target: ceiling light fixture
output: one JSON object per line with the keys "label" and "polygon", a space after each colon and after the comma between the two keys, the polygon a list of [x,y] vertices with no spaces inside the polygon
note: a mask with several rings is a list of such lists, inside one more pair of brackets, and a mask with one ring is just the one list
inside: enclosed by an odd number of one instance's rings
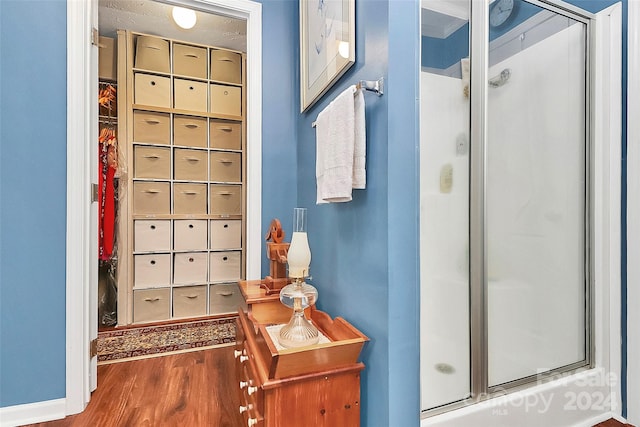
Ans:
{"label": "ceiling light fixture", "polygon": [[189,29],[193,28],[196,23],[196,12],[193,10],[181,7],[174,6],[172,12],[172,16],[176,24],[180,27],[184,29]]}

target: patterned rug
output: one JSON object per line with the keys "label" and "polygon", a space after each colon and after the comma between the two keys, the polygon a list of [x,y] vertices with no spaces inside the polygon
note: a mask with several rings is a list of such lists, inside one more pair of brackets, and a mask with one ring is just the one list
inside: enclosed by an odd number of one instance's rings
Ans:
{"label": "patterned rug", "polygon": [[236,337],[235,318],[201,320],[152,326],[150,325],[98,332],[98,364],[103,364],[156,356],[161,356],[167,353],[173,353],[198,350],[234,343]]}

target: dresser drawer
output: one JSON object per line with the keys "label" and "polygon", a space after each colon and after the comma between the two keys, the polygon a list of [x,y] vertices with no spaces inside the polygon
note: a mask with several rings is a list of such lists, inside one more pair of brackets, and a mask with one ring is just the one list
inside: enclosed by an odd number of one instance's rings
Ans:
{"label": "dresser drawer", "polygon": [[242,116],[242,92],[240,87],[211,84],[210,87],[210,113],[217,114],[235,116]]}
{"label": "dresser drawer", "polygon": [[241,123],[216,120],[211,120],[210,125],[210,148],[227,149],[242,150],[242,130]]}
{"label": "dresser drawer", "polygon": [[186,149],[175,149],[174,154],[174,179],[179,180],[202,181],[207,181],[207,151]]}
{"label": "dresser drawer", "polygon": [[175,287],[173,289],[173,317],[179,318],[182,317],[187,317],[202,316],[207,314],[206,284],[201,286]]}
{"label": "dresser drawer", "polygon": [[144,142],[149,143],[169,145],[170,141],[170,121],[169,114],[141,111],[133,111],[133,140],[136,142]]}
{"label": "dresser drawer", "polygon": [[187,253],[174,253],[174,284],[188,284],[205,283],[207,280],[207,252],[189,252]]}
{"label": "dresser drawer", "polygon": [[216,284],[210,285],[209,300],[210,314],[219,314],[236,313],[240,307],[247,309],[246,304],[238,286],[235,282],[230,284]]}
{"label": "dresser drawer", "polygon": [[238,185],[211,185],[210,194],[210,201],[211,205],[210,212],[213,215],[242,215],[242,186]]}
{"label": "dresser drawer", "polygon": [[170,148],[166,148],[150,146],[140,146],[136,145],[134,148],[134,178],[143,178],[166,179],[170,179],[171,169],[171,161]]}
{"label": "dresser drawer", "polygon": [[207,250],[207,220],[176,220],[174,223],[174,250]]}
{"label": "dresser drawer", "polygon": [[202,112],[207,112],[207,83],[175,78],[174,81],[174,108]]}
{"label": "dresser drawer", "polygon": [[212,49],[211,52],[211,68],[210,79],[215,80],[238,84],[242,83],[242,59],[241,54],[224,50]]}
{"label": "dresser drawer", "polygon": [[179,146],[201,147],[206,149],[207,145],[207,134],[206,119],[201,117],[179,116],[174,116],[174,145]]}
{"label": "dresser drawer", "polygon": [[241,279],[241,251],[225,251],[223,252],[214,252],[210,253],[209,278],[211,282],[231,282]]}
{"label": "dresser drawer", "polygon": [[207,199],[206,195],[207,185],[203,184],[174,183],[174,214],[207,214]]}
{"label": "dresser drawer", "polygon": [[134,288],[138,289],[143,288],[169,286],[170,282],[170,265],[171,261],[170,254],[146,254],[142,255],[134,255]]}
{"label": "dresser drawer", "polygon": [[210,157],[210,181],[219,182],[235,182],[239,183],[242,181],[241,172],[241,154],[232,152],[211,152]]}
{"label": "dresser drawer", "polygon": [[165,182],[134,182],[133,189],[133,214],[170,214],[170,190],[169,183]]}
{"label": "dresser drawer", "polygon": [[134,323],[168,320],[171,316],[170,288],[163,289],[134,290],[133,313],[134,311]]}
{"label": "dresser drawer", "polygon": [[175,43],[173,45],[173,72],[174,74],[207,79],[207,49],[193,46]]}
{"label": "dresser drawer", "polygon": [[167,77],[163,77],[141,73],[135,73],[134,78],[134,104],[162,107],[169,108],[171,105],[170,98],[171,94],[170,87],[170,79]]}
{"label": "dresser drawer", "polygon": [[143,69],[168,73],[170,72],[169,49],[169,45],[168,41],[160,38],[149,36],[141,36],[143,35],[137,37],[136,44],[135,67]]}
{"label": "dresser drawer", "polygon": [[240,249],[242,246],[242,221],[238,220],[210,220],[210,247],[213,250],[228,249]]}
{"label": "dresser drawer", "polygon": [[134,252],[167,251],[171,249],[171,222],[168,220],[134,220]]}

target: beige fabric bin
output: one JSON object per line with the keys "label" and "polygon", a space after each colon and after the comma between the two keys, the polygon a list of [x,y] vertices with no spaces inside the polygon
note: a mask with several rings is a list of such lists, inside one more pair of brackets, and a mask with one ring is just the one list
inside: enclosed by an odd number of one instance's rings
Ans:
{"label": "beige fabric bin", "polygon": [[139,323],[166,320],[171,317],[170,288],[164,288],[162,289],[134,290],[134,304],[133,308],[134,314],[133,318],[134,323]]}
{"label": "beige fabric bin", "polygon": [[174,220],[174,250],[207,250],[207,220]]}
{"label": "beige fabric bin", "polygon": [[169,41],[155,37],[139,35],[136,39],[135,67],[137,68],[166,73],[170,73],[169,48]]}
{"label": "beige fabric bin", "polygon": [[186,146],[207,148],[207,123],[206,118],[186,116],[180,116],[176,115],[174,118],[174,146]]}
{"label": "beige fabric bin", "polygon": [[135,73],[134,78],[134,104],[143,105],[168,108],[171,106],[170,95],[171,97],[170,84],[170,79],[167,77],[163,77],[149,74],[139,73]]}
{"label": "beige fabric bin", "polygon": [[227,249],[240,249],[242,246],[242,221],[238,220],[210,220],[210,249],[214,250]]}
{"label": "beige fabric bin", "polygon": [[242,116],[242,91],[240,87],[211,84],[210,87],[210,111],[212,114],[216,114],[232,116]]}
{"label": "beige fabric bin", "polygon": [[207,199],[206,194],[207,184],[174,183],[174,214],[206,214],[207,210]]}
{"label": "beige fabric bin", "polygon": [[178,109],[202,112],[207,112],[207,83],[175,78],[174,81],[174,108]]}
{"label": "beige fabric bin", "polygon": [[223,252],[210,252],[209,271],[209,280],[212,282],[225,282],[236,281],[241,278],[241,251],[225,251]]}
{"label": "beige fabric bin", "polygon": [[207,314],[207,296],[206,298],[207,288],[205,284],[201,286],[195,286],[177,287],[173,288],[173,317],[178,318],[202,316]]}
{"label": "beige fabric bin", "polygon": [[170,254],[145,254],[143,255],[134,255],[134,288],[138,289],[143,288],[169,286],[171,277],[170,270],[170,265],[171,261]]}
{"label": "beige fabric bin", "polygon": [[173,46],[173,73],[176,75],[180,75],[206,79],[207,77],[207,49],[189,45],[174,43]]}
{"label": "beige fabric bin", "polygon": [[193,284],[206,282],[207,278],[207,252],[188,252],[186,253],[174,253],[174,260],[173,279],[174,284]]}
{"label": "beige fabric bin", "polygon": [[212,152],[210,154],[210,181],[219,182],[230,182],[239,183],[242,181],[241,172],[241,154],[232,152]]}
{"label": "beige fabric bin", "polygon": [[171,249],[171,222],[168,220],[134,220],[134,252],[167,251]]}
{"label": "beige fabric bin", "polygon": [[169,145],[170,143],[170,119],[169,114],[143,111],[133,111],[133,141],[158,144]]}
{"label": "beige fabric bin", "polygon": [[242,150],[242,128],[241,123],[217,120],[210,120],[210,148],[227,149]]}
{"label": "beige fabric bin", "polygon": [[178,180],[201,181],[207,181],[207,151],[202,150],[180,149],[175,149],[174,154],[174,179]]}
{"label": "beige fabric bin", "polygon": [[215,215],[242,215],[242,185],[225,185],[213,184],[210,189],[210,214]]}
{"label": "beige fabric bin", "polygon": [[240,54],[224,50],[212,49],[211,52],[211,68],[210,79],[219,81],[239,84],[242,83],[242,58]]}
{"label": "beige fabric bin", "polygon": [[240,307],[246,309],[246,304],[238,286],[236,283],[229,283],[227,284],[216,284],[210,285],[209,297],[210,305],[210,315],[219,314],[236,313]]}
{"label": "beige fabric bin", "polygon": [[115,39],[108,37],[100,36],[98,45],[99,49],[99,57],[98,61],[99,67],[99,79],[116,80],[117,78],[117,64],[116,43]]}
{"label": "beige fabric bin", "polygon": [[170,214],[170,188],[168,182],[134,182],[133,189],[133,214]]}
{"label": "beige fabric bin", "polygon": [[171,167],[170,148],[166,148],[151,146],[146,146],[134,145],[134,178],[143,178],[170,179]]}

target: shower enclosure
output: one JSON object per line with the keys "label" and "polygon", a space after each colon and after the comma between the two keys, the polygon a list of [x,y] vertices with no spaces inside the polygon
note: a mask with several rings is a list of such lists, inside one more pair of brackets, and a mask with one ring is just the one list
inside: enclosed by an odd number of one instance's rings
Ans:
{"label": "shower enclosure", "polygon": [[[556,375],[592,365],[592,314],[591,305],[592,243],[591,202],[592,186],[590,108],[590,15],[563,3],[522,0],[506,1],[422,0],[421,138],[420,145],[421,369],[421,408],[425,417],[541,383]],[[470,16],[487,18],[484,24],[474,22]]]}

